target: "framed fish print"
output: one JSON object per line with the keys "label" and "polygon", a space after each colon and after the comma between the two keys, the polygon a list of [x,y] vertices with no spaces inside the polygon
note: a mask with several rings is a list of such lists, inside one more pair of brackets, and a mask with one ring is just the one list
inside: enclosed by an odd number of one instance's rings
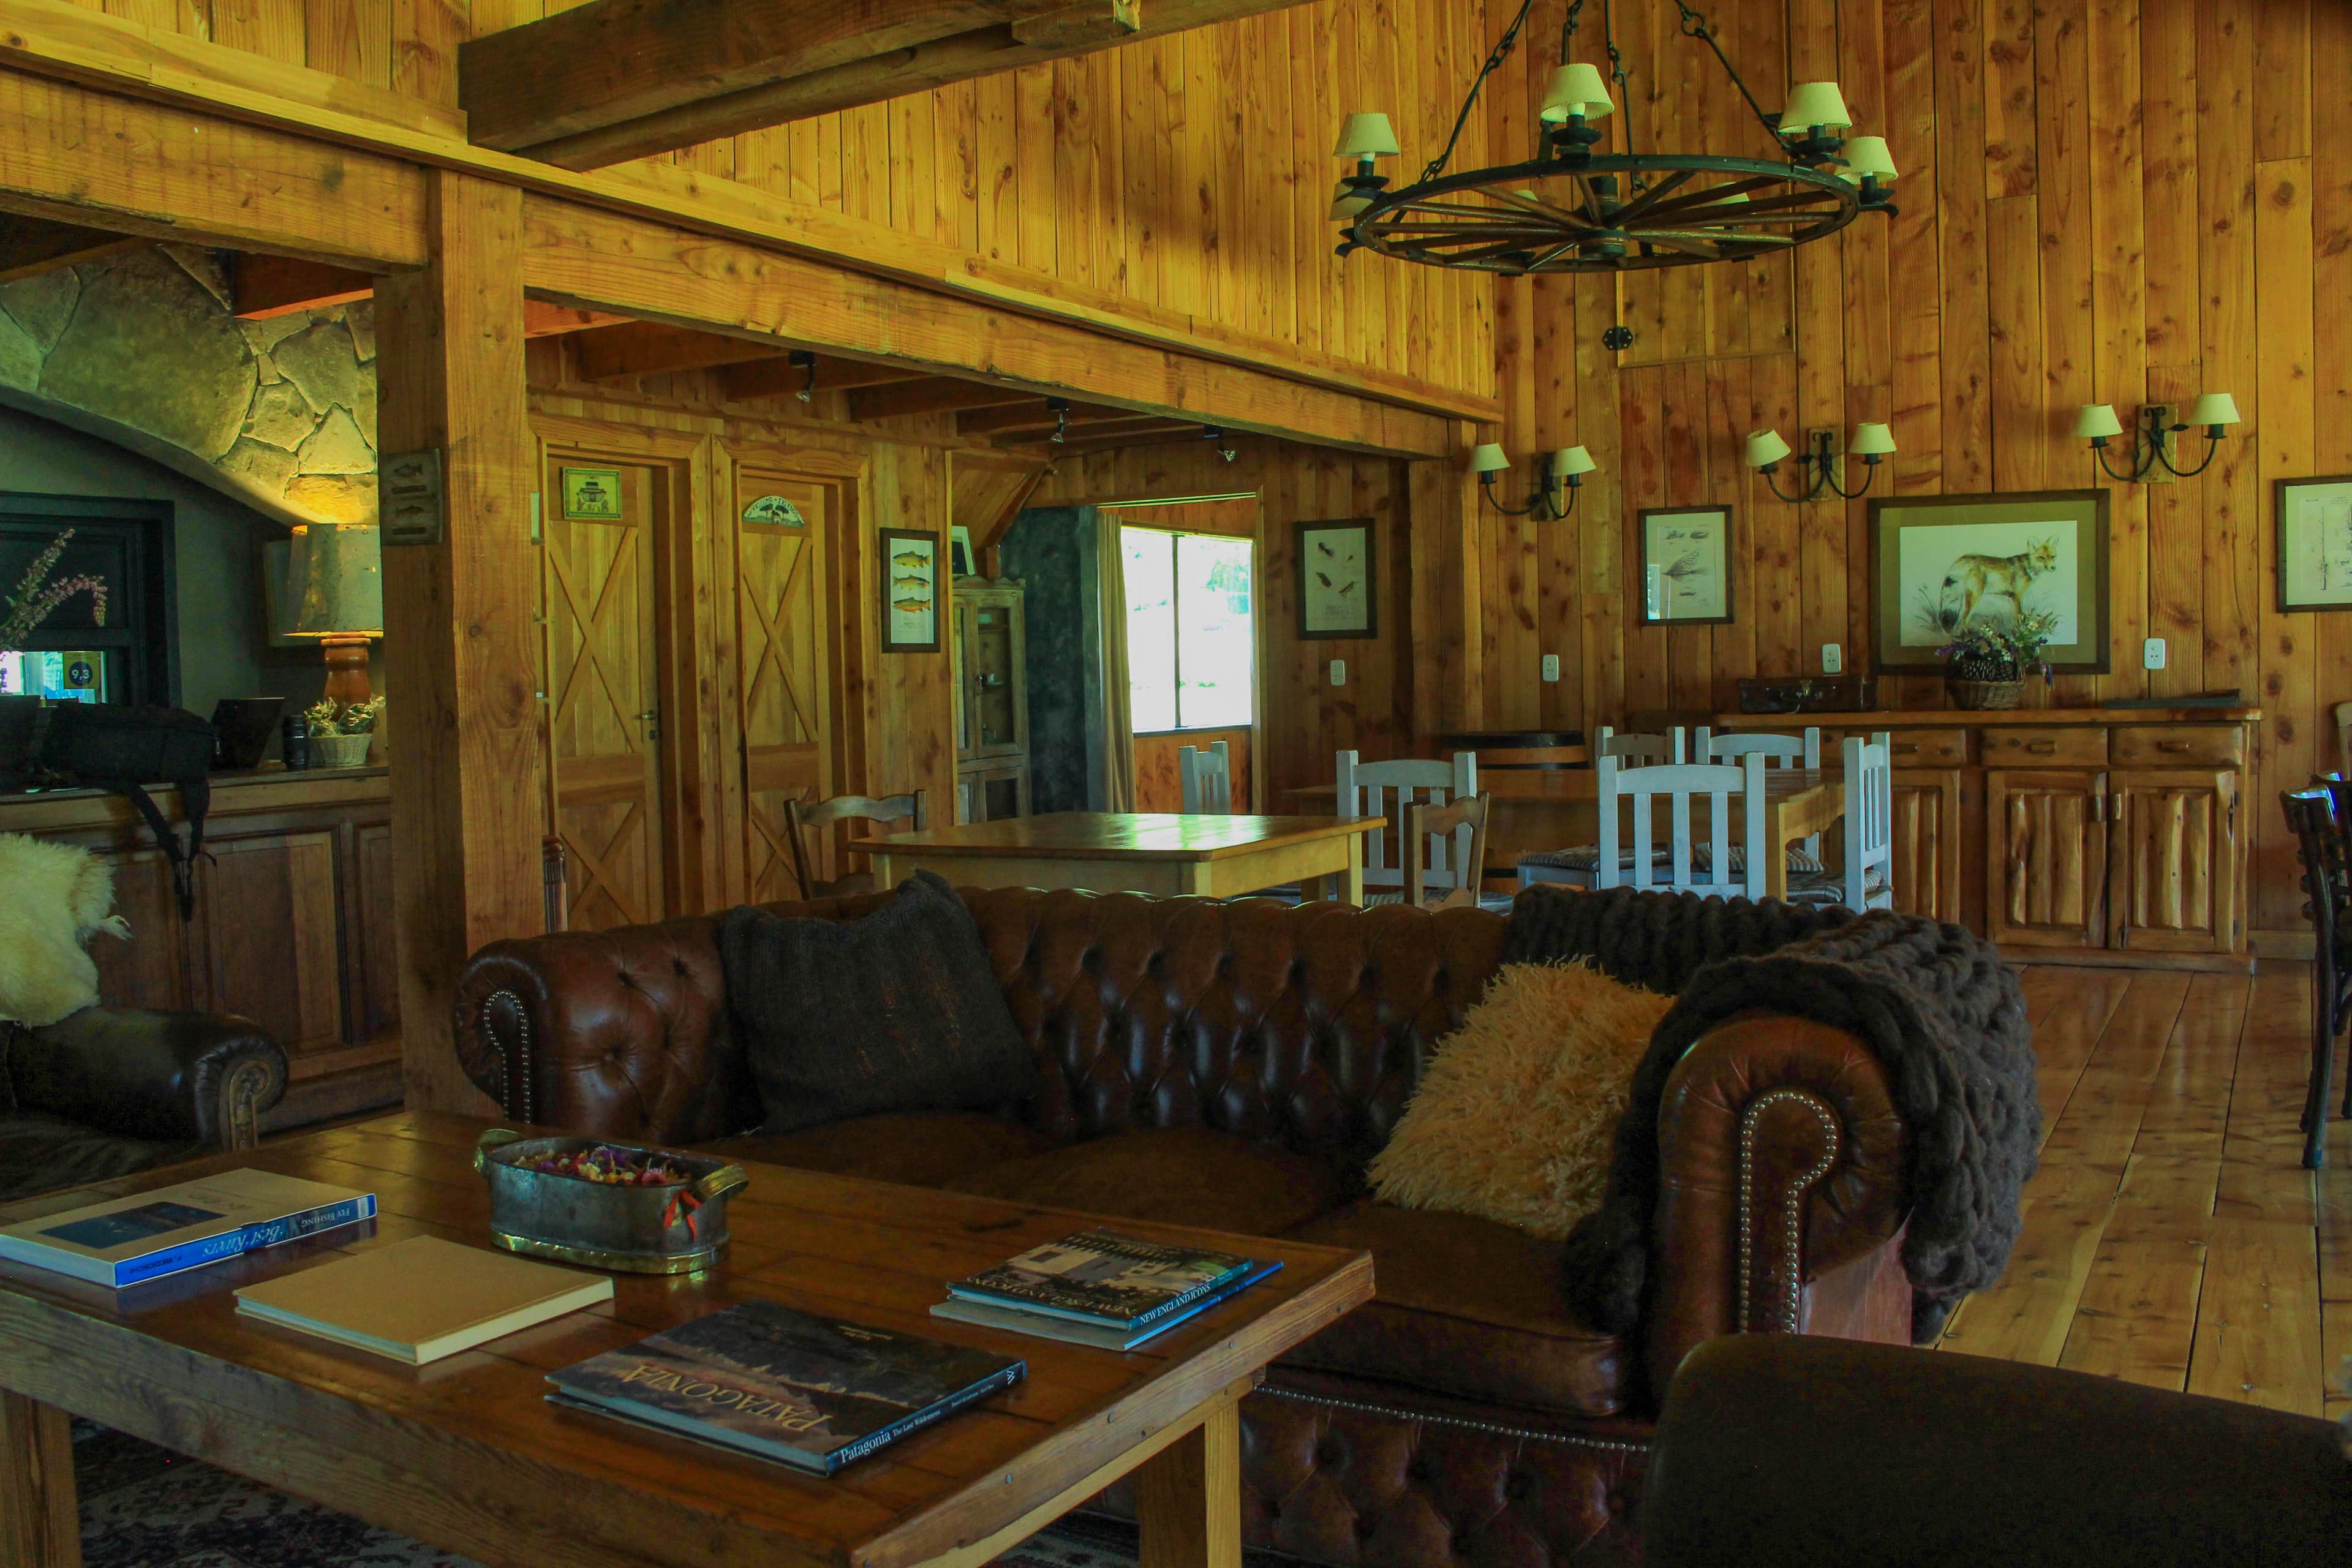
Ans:
{"label": "framed fish print", "polygon": [[1732,589],[1731,511],[1727,507],[1646,509],[1640,512],[1641,625],[1727,625],[1734,619]]}
{"label": "framed fish print", "polygon": [[883,652],[938,652],[940,647],[941,542],[938,534],[918,531],[885,528],[877,531],[882,565],[881,647]]}
{"label": "framed fish print", "polygon": [[1332,521],[1298,521],[1295,526],[1297,592],[1297,635],[1301,639],[1366,638],[1377,636],[1377,596],[1375,525],[1371,518]]}
{"label": "framed fish print", "polygon": [[2277,606],[2282,613],[2352,609],[2352,475],[2275,480],[2275,521],[2278,542]]}
{"label": "framed fish print", "polygon": [[2013,624],[2021,614],[2047,613],[2055,624],[2044,655],[2056,673],[2106,673],[2109,669],[2109,495],[2104,489],[1962,496],[1885,497],[1869,502],[1871,612],[1875,668],[1879,673],[1945,674],[1946,665],[1937,653],[1968,626]]}

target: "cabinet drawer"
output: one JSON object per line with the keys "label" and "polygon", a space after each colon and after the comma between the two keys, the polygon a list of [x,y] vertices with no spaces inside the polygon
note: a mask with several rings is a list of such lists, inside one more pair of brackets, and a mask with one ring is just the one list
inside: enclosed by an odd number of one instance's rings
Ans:
{"label": "cabinet drawer", "polygon": [[[1967,731],[1958,729],[1897,729],[1890,731],[1891,763],[1895,768],[1948,768],[1963,766],[1967,761]],[[1866,730],[1841,730],[1823,733],[1824,765],[1834,765],[1844,738],[1869,740],[1874,732]]]}
{"label": "cabinet drawer", "polygon": [[2104,728],[2050,727],[1987,728],[1982,733],[1982,758],[1983,764],[1990,768],[2063,765],[2104,765],[2108,760],[2107,732]]}
{"label": "cabinet drawer", "polygon": [[2131,726],[2116,728],[2111,738],[2114,763],[2120,766],[2241,766],[2243,762],[2243,730],[2237,726],[2209,725],[2205,726]]}

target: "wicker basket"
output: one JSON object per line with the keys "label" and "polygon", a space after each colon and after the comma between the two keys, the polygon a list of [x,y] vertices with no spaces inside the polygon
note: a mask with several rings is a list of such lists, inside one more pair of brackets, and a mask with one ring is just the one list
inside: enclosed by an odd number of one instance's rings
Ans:
{"label": "wicker basket", "polygon": [[326,736],[313,734],[310,740],[314,767],[324,768],[361,767],[365,765],[373,736],[366,733]]}
{"label": "wicker basket", "polygon": [[1953,679],[1947,683],[1955,706],[1961,710],[2012,710],[2018,708],[2025,682],[2021,679],[2003,680],[1975,680]]}

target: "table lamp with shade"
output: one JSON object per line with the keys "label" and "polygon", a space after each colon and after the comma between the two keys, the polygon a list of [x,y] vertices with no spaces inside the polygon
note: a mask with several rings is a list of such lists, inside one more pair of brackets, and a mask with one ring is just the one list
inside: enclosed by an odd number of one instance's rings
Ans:
{"label": "table lamp with shade", "polygon": [[373,527],[311,524],[294,528],[287,565],[285,601],[289,612],[289,636],[319,640],[328,671],[324,696],[341,706],[357,706],[373,696],[368,671],[370,638],[383,636],[383,601],[378,529]]}

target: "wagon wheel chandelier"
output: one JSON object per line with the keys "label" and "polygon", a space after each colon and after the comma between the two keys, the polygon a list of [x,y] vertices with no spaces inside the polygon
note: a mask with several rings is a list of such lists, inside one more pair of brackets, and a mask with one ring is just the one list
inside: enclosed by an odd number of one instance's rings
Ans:
{"label": "wagon wheel chandelier", "polygon": [[1446,174],[1456,145],[1486,81],[1513,52],[1534,5],[1526,0],[1474,80],[1444,147],[1412,184],[1391,191],[1375,162],[1402,153],[1385,113],[1348,115],[1334,153],[1358,166],[1341,181],[1329,216],[1341,225],[1340,256],[1359,248],[1423,265],[1503,274],[1611,272],[1736,260],[1787,249],[1836,232],[1865,211],[1894,214],[1891,186],[1897,174],[1883,137],[1841,137],[1853,123],[1835,82],[1797,83],[1778,116],[1764,111],[1729,61],[1703,16],[1678,0],[1680,36],[1706,47],[1769,136],[1778,156],[1748,158],[1635,149],[1630,126],[1622,131],[1622,152],[1599,151],[1609,135],[1600,123],[1622,98],[1629,79],[1613,30],[1612,0],[1602,0],[1602,33],[1610,74],[1571,57],[1585,0],[1570,0],[1559,54],[1540,112],[1541,149],[1528,163]]}

